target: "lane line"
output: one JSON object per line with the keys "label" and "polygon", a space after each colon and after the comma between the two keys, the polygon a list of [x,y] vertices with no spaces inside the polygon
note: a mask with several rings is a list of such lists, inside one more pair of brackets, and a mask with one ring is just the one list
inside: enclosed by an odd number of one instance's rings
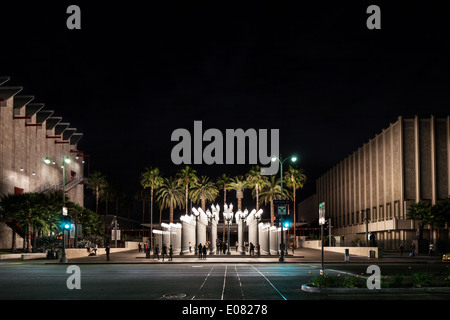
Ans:
{"label": "lane line", "polygon": [[266,278],[264,274],[263,274],[257,269],[252,265],[252,266],[260,275],[264,277],[269,284],[275,289],[284,300],[288,300],[287,299],[273,284]]}
{"label": "lane line", "polygon": [[224,300],[224,293],[226,284],[227,268],[228,265],[226,265],[224,277],[224,279],[222,291],[221,300]]}
{"label": "lane line", "polygon": [[[208,274],[204,280],[202,284],[198,290],[197,293],[200,292],[206,282],[212,271],[214,267],[215,266],[212,266]],[[194,300],[196,296],[195,294],[191,299],[192,300]]]}
{"label": "lane line", "polygon": [[234,265],[235,269],[238,279],[240,287],[242,299],[245,300],[245,296],[244,294],[242,285],[240,277],[236,267],[236,264],[235,267]]}

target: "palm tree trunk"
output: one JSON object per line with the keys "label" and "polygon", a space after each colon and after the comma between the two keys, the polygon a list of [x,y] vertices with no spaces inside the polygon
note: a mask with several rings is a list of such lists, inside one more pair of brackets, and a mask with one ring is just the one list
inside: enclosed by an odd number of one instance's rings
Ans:
{"label": "palm tree trunk", "polygon": [[151,201],[150,208],[151,206],[150,215],[150,236],[149,234],[150,242],[150,248],[153,248],[152,234],[153,228],[153,193],[154,189],[155,188],[151,187]]}
{"label": "palm tree trunk", "polygon": [[[225,243],[225,220],[223,223],[223,237],[222,242]],[[226,187],[224,187],[224,207],[225,209],[226,201]]]}
{"label": "palm tree trunk", "polygon": [[169,222],[172,223],[173,223],[173,217],[174,209],[174,205],[172,201],[170,203],[170,217]]}
{"label": "palm tree trunk", "polygon": [[274,205],[272,200],[270,203],[271,219],[271,226],[274,226]]}
{"label": "palm tree trunk", "polygon": [[99,188],[97,185],[96,190],[96,212],[98,215],[98,211],[99,195]]}
{"label": "palm tree trunk", "polygon": [[257,183],[255,187],[256,191],[256,211],[260,210],[259,209],[259,187]]}
{"label": "palm tree trunk", "polygon": [[186,215],[188,215],[188,184],[186,180],[185,194],[186,210]]}
{"label": "palm tree trunk", "polygon": [[294,185],[293,188],[293,226],[294,239],[294,243],[293,245],[295,249],[296,247],[296,190]]}

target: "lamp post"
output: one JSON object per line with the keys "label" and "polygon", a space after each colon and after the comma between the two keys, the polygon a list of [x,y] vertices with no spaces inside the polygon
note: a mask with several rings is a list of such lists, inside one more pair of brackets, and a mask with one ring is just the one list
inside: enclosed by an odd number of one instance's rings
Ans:
{"label": "lamp post", "polygon": [[199,216],[199,212],[194,208],[192,208],[192,212],[196,218],[196,231],[195,229],[196,241],[194,250],[195,255],[197,255],[198,238],[198,226]]}
{"label": "lamp post", "polygon": [[257,222],[257,228],[256,226],[257,234],[256,238],[257,240],[257,244],[261,243],[260,242],[259,239],[259,224],[261,220],[261,216],[263,212],[262,208],[261,210],[260,208],[255,214],[255,218]]}
{"label": "lamp post", "polygon": [[241,241],[240,245],[241,249],[241,255],[245,255],[245,250],[244,231],[244,224],[245,220],[248,215],[248,211],[246,208],[243,212],[239,210],[238,211],[236,214],[236,223],[238,220],[239,219],[241,223]]}
{"label": "lamp post", "polygon": [[[282,159],[280,154],[280,157],[276,156],[272,156],[271,161],[273,162],[277,161],[280,163],[281,191],[281,200],[283,200],[283,165],[285,161],[289,159],[293,162],[297,162],[297,158],[296,156],[292,156],[283,160]],[[281,252],[279,260],[280,262],[284,262],[285,261],[284,250],[283,229],[283,219],[284,218],[280,217],[281,227]]]}
{"label": "lamp post", "polygon": [[[54,163],[52,164],[58,163],[61,167],[63,169],[62,176],[62,212],[63,216],[68,215],[67,210],[66,208],[65,210],[65,165],[70,163],[71,162],[70,157],[64,156],[63,156],[61,162],[57,161],[48,157],[44,160],[44,163],[48,164]],[[63,228],[62,239],[62,256],[60,260],[61,263],[67,263],[67,260],[65,252],[65,231],[66,227],[64,224]]]}
{"label": "lamp post", "polygon": [[228,208],[227,204],[224,204],[224,211],[223,213],[224,217],[224,221],[227,223],[228,227],[228,237],[227,241],[228,245],[227,254],[228,255],[232,254],[230,252],[230,227],[232,223],[233,217],[233,206],[231,203],[229,207]]}
{"label": "lamp post", "polygon": [[[211,205],[211,208],[212,212],[208,217],[210,221],[211,225],[210,234],[211,243],[211,247],[210,254],[213,254],[213,247],[216,251],[217,249],[216,243],[217,235],[217,224],[219,220],[219,215],[220,209],[219,205],[213,206],[215,205]],[[214,221],[216,221],[215,225]]]}

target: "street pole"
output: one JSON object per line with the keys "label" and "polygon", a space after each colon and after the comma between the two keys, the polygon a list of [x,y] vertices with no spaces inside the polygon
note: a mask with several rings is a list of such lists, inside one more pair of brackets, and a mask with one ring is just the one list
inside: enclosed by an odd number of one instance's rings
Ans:
{"label": "street pole", "polygon": [[324,233],[324,226],[322,223],[321,228],[321,272],[322,276],[324,272],[324,241],[323,237]]}
{"label": "street pole", "polygon": [[[65,160],[63,156],[62,163],[62,167],[63,171],[62,176],[62,190],[62,209],[64,212],[65,202]],[[62,249],[62,256],[60,260],[61,263],[67,263],[67,260],[65,250],[65,227],[63,227],[62,242],[63,242]]]}
{"label": "street pole", "polygon": [[[284,262],[285,261],[284,252],[284,246],[283,227],[283,217],[282,215],[280,220],[281,224],[281,251],[279,260],[280,262]],[[281,154],[280,156],[280,161],[279,159],[280,165],[281,191],[281,200],[283,200],[283,162],[281,159]]]}

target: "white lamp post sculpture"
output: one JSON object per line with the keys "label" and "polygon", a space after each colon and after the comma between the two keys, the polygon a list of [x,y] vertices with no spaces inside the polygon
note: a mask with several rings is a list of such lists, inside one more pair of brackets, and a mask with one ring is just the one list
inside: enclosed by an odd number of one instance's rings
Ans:
{"label": "white lamp post sculpture", "polygon": [[243,213],[240,209],[236,214],[236,222],[238,225],[238,235],[239,245],[241,249],[241,254],[244,255],[245,255],[244,233],[244,225],[245,219],[248,215],[248,211],[246,208]]}
{"label": "white lamp post sculpture", "polygon": [[224,206],[224,213],[223,211],[224,220],[226,223],[228,227],[228,236],[227,241],[228,245],[227,254],[230,255],[230,227],[232,223],[233,217],[233,206],[231,203],[229,207],[228,207],[226,203]]}
{"label": "white lamp post sculpture", "polygon": [[194,208],[192,208],[192,212],[196,218],[196,222],[195,239],[195,243],[194,247],[195,251],[194,251],[196,256],[197,254],[198,238],[198,224],[199,212]]}

